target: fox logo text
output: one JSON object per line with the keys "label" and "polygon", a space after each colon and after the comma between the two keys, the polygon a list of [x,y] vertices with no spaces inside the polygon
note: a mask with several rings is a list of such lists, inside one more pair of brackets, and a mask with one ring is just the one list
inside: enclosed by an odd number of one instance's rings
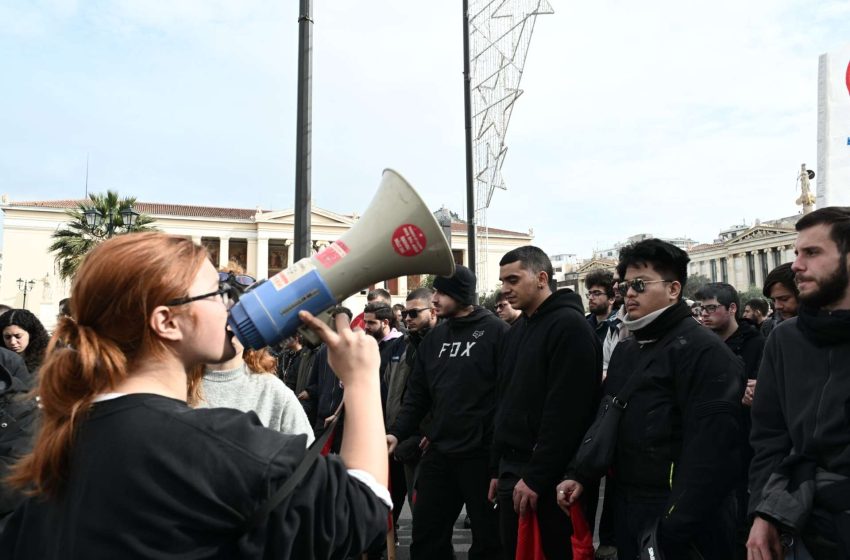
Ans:
{"label": "fox logo text", "polygon": [[[470,352],[472,348],[477,342],[456,342],[452,343],[443,343],[437,358],[442,357],[443,353],[449,351],[449,357],[453,358],[458,356],[463,357],[470,357]],[[466,346],[461,350],[462,345]]]}

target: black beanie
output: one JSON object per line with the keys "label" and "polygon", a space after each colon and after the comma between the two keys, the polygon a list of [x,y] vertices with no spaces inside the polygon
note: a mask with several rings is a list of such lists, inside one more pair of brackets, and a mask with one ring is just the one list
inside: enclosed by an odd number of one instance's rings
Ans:
{"label": "black beanie", "polygon": [[455,299],[459,303],[465,305],[473,305],[477,303],[476,282],[476,278],[473,272],[465,266],[460,265],[456,265],[456,270],[453,276],[449,277],[439,276],[434,279],[433,288]]}

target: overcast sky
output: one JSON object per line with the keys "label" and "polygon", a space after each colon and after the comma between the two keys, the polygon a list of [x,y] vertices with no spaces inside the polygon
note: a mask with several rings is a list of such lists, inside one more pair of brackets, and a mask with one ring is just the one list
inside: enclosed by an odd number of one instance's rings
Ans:
{"label": "overcast sky", "polygon": [[[850,1],[770,0],[696,2],[600,0],[576,2],[551,0],[556,14],[539,17],[507,138],[508,154],[503,168],[508,190],[495,192],[489,214],[489,226],[522,231],[533,228],[537,244],[550,253],[575,253],[582,257],[639,232],[709,241],[728,225],[795,214],[795,179],[801,162],[816,167],[817,57],[850,41]],[[275,209],[292,208],[294,185],[298,1],[294,0],[6,0],[0,3],[0,191],[17,200],[83,197],[88,153],[90,191],[113,189],[144,201]],[[383,168],[392,166],[408,178],[434,210],[445,205],[465,215],[461,1],[314,1],[313,203],[339,213],[363,212],[375,191]]]}

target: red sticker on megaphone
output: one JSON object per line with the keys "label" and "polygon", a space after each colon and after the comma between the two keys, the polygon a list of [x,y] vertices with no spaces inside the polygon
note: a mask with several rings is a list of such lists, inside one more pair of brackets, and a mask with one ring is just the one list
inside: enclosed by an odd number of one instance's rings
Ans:
{"label": "red sticker on megaphone", "polygon": [[417,226],[413,224],[405,224],[398,227],[394,232],[392,236],[392,245],[395,252],[402,256],[416,256],[425,250],[426,244],[426,237],[423,231]]}

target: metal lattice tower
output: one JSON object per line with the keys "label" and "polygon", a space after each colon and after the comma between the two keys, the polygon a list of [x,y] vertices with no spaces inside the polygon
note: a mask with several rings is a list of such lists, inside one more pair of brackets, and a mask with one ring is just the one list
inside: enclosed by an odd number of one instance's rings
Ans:
{"label": "metal lattice tower", "polygon": [[506,153],[505,136],[514,104],[523,92],[519,87],[537,15],[553,14],[553,10],[546,0],[469,0],[469,23],[473,152],[475,192],[476,256],[479,289],[490,291],[487,275],[487,261],[489,238],[486,214],[495,189],[506,189],[501,169]]}

